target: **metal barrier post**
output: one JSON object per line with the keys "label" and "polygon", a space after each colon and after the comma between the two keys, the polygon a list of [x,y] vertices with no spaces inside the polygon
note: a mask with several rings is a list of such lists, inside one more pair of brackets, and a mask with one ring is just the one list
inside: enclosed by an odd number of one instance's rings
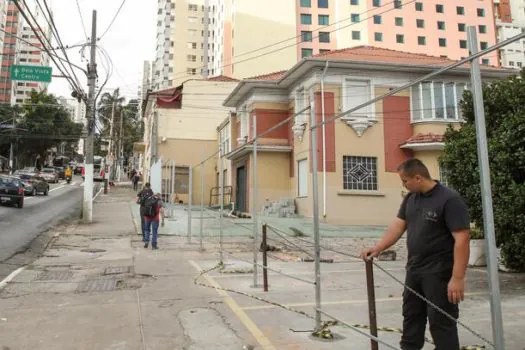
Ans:
{"label": "metal barrier post", "polygon": [[189,192],[188,207],[188,224],[187,243],[191,245],[192,225],[192,206],[193,200],[192,202],[193,190],[192,167],[192,166],[189,166],[189,187],[188,194]]}
{"label": "metal barrier post", "polygon": [[[369,315],[370,329],[370,334],[376,338],[378,334],[377,328],[377,324],[375,294],[374,278],[373,273],[373,264],[372,260],[365,260],[366,276],[367,287],[368,301]],[[378,341],[371,339],[371,350],[378,350]]]}
{"label": "metal barrier post", "polygon": [[267,263],[267,225],[263,223],[262,230],[262,239],[263,259],[263,288],[264,292],[268,292],[268,284]]}

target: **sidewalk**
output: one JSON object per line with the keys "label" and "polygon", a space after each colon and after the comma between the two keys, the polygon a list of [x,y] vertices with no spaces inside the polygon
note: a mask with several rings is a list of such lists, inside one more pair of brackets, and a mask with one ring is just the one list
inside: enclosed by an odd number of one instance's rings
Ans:
{"label": "sidewalk", "polygon": [[[224,255],[225,271],[214,270],[198,279],[203,284],[230,290],[208,288],[192,283],[198,271],[215,267],[218,261],[216,231],[204,238],[205,251],[199,251],[198,224],[193,229],[192,244],[187,243],[184,207],[175,212],[181,217],[177,232],[182,236],[170,234],[159,236],[159,251],[145,250],[132,218],[137,206],[133,202],[135,193],[128,187],[112,187],[108,195],[100,194],[94,206],[94,223],[88,226],[73,223],[58,233],[43,256],[12,278],[0,292],[0,348],[19,349],[191,349],[313,349],[370,349],[370,340],[354,331],[341,326],[331,327],[336,339],[327,342],[310,336],[314,321],[295,311],[314,315],[313,264],[284,259],[290,253],[285,251],[269,254],[269,267],[300,279],[294,279],[269,271],[269,292],[263,292],[260,285],[254,288],[250,264],[240,260],[252,260],[250,230],[240,229],[247,232],[224,241],[224,249],[235,254],[236,258]],[[322,303],[325,311],[349,323],[369,324],[363,262],[346,258],[336,263],[322,265]],[[507,349],[522,349],[524,344],[523,321],[525,314],[525,276],[521,274],[501,274],[502,298]],[[491,334],[486,272],[481,269],[468,269],[467,300],[461,305],[461,320],[490,340]],[[380,326],[400,327],[402,287],[376,269],[375,279],[378,322]],[[403,279],[405,261],[401,261],[383,262],[382,266],[398,278]],[[461,344],[481,344],[479,339],[460,327]],[[396,332],[381,333],[380,338],[397,348],[400,336]],[[293,310],[285,310],[275,305],[255,300],[247,294],[270,300]],[[352,252],[357,246],[340,247],[335,237],[331,245]],[[172,234],[177,220],[175,216],[172,225],[161,229]],[[210,219],[209,227],[214,227],[214,219]],[[263,281],[259,270],[258,283]],[[428,343],[424,349],[433,349]]]}

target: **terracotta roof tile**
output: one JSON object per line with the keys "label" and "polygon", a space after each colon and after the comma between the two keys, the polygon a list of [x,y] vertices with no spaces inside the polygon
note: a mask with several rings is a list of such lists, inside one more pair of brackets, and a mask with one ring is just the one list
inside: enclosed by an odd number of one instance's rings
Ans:
{"label": "terracotta roof tile", "polygon": [[438,143],[444,142],[444,135],[440,134],[429,133],[425,134],[419,133],[415,135],[406,140],[403,144],[425,143]]}
{"label": "terracotta roof tile", "polygon": [[239,80],[234,78],[222,75],[218,75],[220,76],[209,77],[211,78],[206,79],[206,81],[211,81],[228,82],[239,82]]}
{"label": "terracotta roof tile", "polygon": [[283,71],[274,72],[262,75],[247,78],[244,80],[259,80],[263,81],[270,80],[277,80],[281,78],[285,75],[287,71],[285,70],[281,70]]}
{"label": "terracotta roof tile", "polygon": [[[358,62],[384,63],[413,65],[434,66],[444,67],[458,61],[445,58],[424,54],[412,53],[370,46],[356,46],[356,47],[334,50],[306,58],[312,60],[342,60]],[[484,69],[489,69],[500,70],[501,68],[486,65],[482,65]],[[470,64],[466,64],[462,67],[468,68]]]}

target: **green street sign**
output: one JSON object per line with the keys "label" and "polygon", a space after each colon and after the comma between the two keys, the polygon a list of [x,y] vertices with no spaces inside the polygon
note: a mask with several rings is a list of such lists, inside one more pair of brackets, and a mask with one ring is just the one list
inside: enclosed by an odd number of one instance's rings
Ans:
{"label": "green street sign", "polygon": [[39,66],[19,65],[12,65],[10,68],[10,76],[11,80],[27,81],[46,82],[51,82],[52,72],[52,68],[50,67]]}

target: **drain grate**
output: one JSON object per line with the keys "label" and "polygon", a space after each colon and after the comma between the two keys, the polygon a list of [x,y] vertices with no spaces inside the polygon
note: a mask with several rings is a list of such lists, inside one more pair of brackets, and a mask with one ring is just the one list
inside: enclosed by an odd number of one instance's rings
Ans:
{"label": "drain grate", "polygon": [[97,279],[93,280],[87,280],[78,285],[77,292],[87,292],[108,291],[112,291],[116,289],[117,285],[117,279]]}
{"label": "drain grate", "polygon": [[65,281],[70,280],[73,276],[73,272],[69,271],[45,271],[41,273],[34,279],[37,281],[49,281],[53,280],[60,281]]}
{"label": "drain grate", "polygon": [[131,271],[131,266],[118,266],[116,267],[109,267],[105,269],[104,274],[105,275],[124,274],[130,273]]}
{"label": "drain grate", "polygon": [[100,253],[105,252],[107,251],[103,249],[99,249],[93,248],[95,249],[89,248],[87,249],[83,249],[79,250],[82,252],[95,253]]}

